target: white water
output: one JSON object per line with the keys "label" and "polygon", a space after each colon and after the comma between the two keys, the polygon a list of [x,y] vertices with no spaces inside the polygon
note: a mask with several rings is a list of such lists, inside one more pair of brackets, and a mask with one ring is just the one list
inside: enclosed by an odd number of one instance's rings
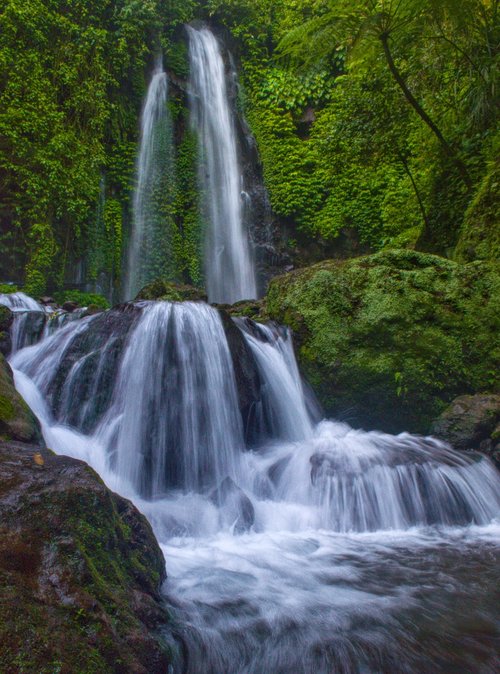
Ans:
{"label": "white water", "polygon": [[132,299],[143,286],[165,274],[164,266],[171,255],[168,249],[169,236],[168,223],[161,205],[162,200],[168,200],[168,184],[173,170],[172,151],[172,127],[169,111],[167,106],[168,86],[167,77],[160,58],[153,71],[141,117],[140,147],[136,170],[136,183],[133,202],[133,222],[129,247],[128,265],[124,286],[124,299]]}
{"label": "white water", "polygon": [[[17,387],[41,420],[47,444],[56,451],[89,461],[114,490],[132,498],[150,520],[165,553],[169,577],[164,590],[175,604],[189,658],[178,672],[277,674],[423,672],[496,672],[500,666],[497,647],[500,636],[495,595],[498,589],[500,477],[490,462],[479,455],[460,455],[435,439],[355,430],[346,425],[326,420],[316,426],[310,421],[289,338],[274,327],[256,327],[245,335],[263,379],[265,406],[273,420],[274,438],[255,451],[244,451],[231,360],[217,312],[203,304],[144,303],[127,312],[110,312],[67,325],[39,344],[20,351],[12,357]],[[219,486],[228,477],[227,492]]]}
{"label": "white water", "polygon": [[235,128],[227,93],[225,68],[219,45],[214,35],[207,28],[197,29],[188,26],[189,43],[191,123],[198,136],[199,158],[199,180],[202,197],[202,210],[207,222],[205,242],[205,271],[207,292],[211,302],[228,303],[256,297],[256,280],[248,234],[244,228],[242,209],[242,175],[238,160]]}

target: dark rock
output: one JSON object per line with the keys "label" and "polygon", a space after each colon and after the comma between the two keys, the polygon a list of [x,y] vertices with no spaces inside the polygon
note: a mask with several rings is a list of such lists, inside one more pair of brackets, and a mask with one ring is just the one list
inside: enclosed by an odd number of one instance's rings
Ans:
{"label": "dark rock", "polygon": [[137,295],[136,300],[159,300],[176,302],[189,301],[200,301],[207,302],[207,297],[206,292],[202,289],[189,285],[179,284],[161,279],[158,279],[144,287]]}
{"label": "dark rock", "polygon": [[477,394],[457,397],[445,411],[432,423],[430,432],[437,437],[446,441],[459,450],[478,449],[492,455],[497,453],[500,439],[500,395],[490,394]]}
{"label": "dark rock", "polygon": [[219,312],[231,354],[235,376],[239,408],[241,413],[247,444],[251,444],[254,427],[253,412],[261,400],[261,389],[262,383],[254,357],[240,330],[226,311],[219,309]]}
{"label": "dark rock", "polygon": [[229,523],[234,524],[234,529],[236,533],[241,533],[248,530],[253,526],[255,518],[255,511],[252,503],[243,491],[234,482],[230,477],[227,477],[210,493],[209,498],[215,505],[224,509],[224,514]]}
{"label": "dark rock", "polygon": [[63,303],[62,308],[65,312],[71,313],[76,310],[79,306],[77,302],[71,301],[67,301]]}
{"label": "dark rock", "polygon": [[169,634],[170,615],[159,593],[159,587],[165,576],[164,559],[148,522],[131,503],[111,492],[93,470],[81,461],[55,455],[50,451],[19,443],[0,443],[0,672],[42,672],[58,663],[61,672],[121,672],[133,674],[164,674],[167,670],[172,656],[159,633]]}
{"label": "dark rock", "polygon": [[7,307],[0,304],[0,353],[7,357],[12,349],[11,335],[10,331],[13,320],[13,312]]}
{"label": "dark rock", "polygon": [[19,440],[24,442],[37,444],[42,442],[42,437],[39,422],[23,399],[15,389],[12,371],[4,356],[0,354],[0,440]]}
{"label": "dark rock", "polygon": [[367,429],[377,428],[391,432],[409,431],[426,434],[432,422],[456,396],[500,388],[498,337],[500,326],[500,265],[492,262],[480,262],[464,265],[433,255],[406,250],[393,250],[347,260],[330,260],[272,279],[266,299],[268,317],[292,328],[300,367],[317,395],[327,415]]}
{"label": "dark rock", "polygon": [[49,296],[44,296],[39,298],[39,303],[45,306],[57,306],[57,303],[54,298],[53,298]]}

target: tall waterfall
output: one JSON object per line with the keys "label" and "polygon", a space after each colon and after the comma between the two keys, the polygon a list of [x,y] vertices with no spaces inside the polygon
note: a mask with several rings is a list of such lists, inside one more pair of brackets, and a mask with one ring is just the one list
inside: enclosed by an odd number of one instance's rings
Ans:
{"label": "tall waterfall", "polygon": [[128,264],[124,287],[124,299],[132,299],[140,288],[149,282],[159,277],[168,275],[170,262],[172,257],[170,224],[168,220],[167,205],[172,197],[173,173],[174,169],[172,145],[172,124],[167,104],[168,88],[167,76],[163,69],[162,60],[158,59],[151,78],[141,118],[140,148],[136,168],[136,183],[133,201],[133,221],[129,249]]}
{"label": "tall waterfall", "polygon": [[224,63],[218,42],[210,30],[188,27],[189,41],[191,121],[193,129],[197,132],[200,158],[199,180],[202,197],[202,211],[206,221],[205,254],[205,273],[207,290],[211,302],[232,303],[242,299],[256,298],[256,279],[249,240],[243,224],[242,185],[242,175],[238,160],[235,126],[229,103]]}
{"label": "tall waterfall", "polygon": [[287,331],[274,325],[260,326],[247,320],[236,323],[260,385],[259,406],[267,427],[259,447],[245,448],[233,348],[219,313],[209,305],[194,303],[138,302],[68,323],[38,343],[16,352],[11,359],[17,387],[40,419],[48,447],[88,461],[112,488],[133,499],[151,522],[165,553],[169,578],[163,591],[173,598],[189,659],[176,665],[175,672],[282,674],[385,672],[461,671],[494,672],[499,666],[495,595],[499,555],[500,476],[490,461],[479,454],[460,454],[436,439],[362,431],[334,421],[313,423]]}

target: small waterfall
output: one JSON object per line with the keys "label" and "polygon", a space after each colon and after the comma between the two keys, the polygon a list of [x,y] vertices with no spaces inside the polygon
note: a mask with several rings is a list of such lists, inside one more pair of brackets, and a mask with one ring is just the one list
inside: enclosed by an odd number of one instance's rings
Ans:
{"label": "small waterfall", "polygon": [[255,358],[261,378],[265,383],[263,394],[263,408],[274,437],[282,440],[297,441],[312,438],[313,428],[294,354],[290,331],[275,325],[259,325],[251,323],[252,329],[248,330],[246,321],[237,320],[237,324],[245,331],[245,338]]}
{"label": "small waterfall", "polygon": [[11,331],[12,353],[26,346],[36,343],[42,335],[47,321],[48,314],[52,309],[36,302],[34,299],[21,292],[6,294],[0,294],[0,304],[9,308],[13,313],[13,322]]}
{"label": "small waterfall", "polygon": [[205,271],[207,291],[211,302],[233,303],[239,300],[255,298],[257,293],[254,267],[248,236],[243,224],[242,185],[242,176],[238,161],[235,129],[228,98],[224,64],[219,45],[214,35],[206,27],[199,30],[188,26],[190,66],[190,86],[191,120],[193,128],[198,134],[200,160],[199,179],[202,196],[202,210],[207,222],[205,246]]}
{"label": "small waterfall", "polygon": [[168,90],[167,76],[164,71],[161,59],[158,59],[149,86],[141,118],[140,148],[136,167],[136,184],[133,202],[133,221],[129,248],[128,265],[124,288],[124,299],[132,299],[144,285],[157,278],[169,275],[172,256],[170,226],[168,212],[168,205],[172,195],[173,175],[172,124],[167,104]]}

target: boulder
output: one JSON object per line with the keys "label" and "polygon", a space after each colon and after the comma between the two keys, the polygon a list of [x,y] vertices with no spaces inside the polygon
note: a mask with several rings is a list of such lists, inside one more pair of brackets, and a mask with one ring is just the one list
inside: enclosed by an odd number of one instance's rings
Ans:
{"label": "boulder", "polygon": [[437,437],[451,444],[454,448],[462,450],[478,449],[492,455],[496,460],[500,459],[500,395],[490,394],[479,394],[475,395],[466,395],[457,397],[437,419],[431,425],[430,432]]}
{"label": "boulder", "polygon": [[393,250],[347,260],[329,260],[276,278],[271,281],[266,300],[269,317],[292,327],[300,365],[328,415],[368,429],[378,428],[390,432],[427,432],[431,423],[456,396],[486,391],[498,391],[500,387],[500,267],[498,263],[482,261],[464,265],[433,255],[406,250]]}
{"label": "boulder", "polygon": [[111,492],[93,470],[83,462],[21,443],[0,443],[0,622],[0,672],[82,672],[152,674],[167,672],[172,655],[165,641],[172,637],[168,624],[171,618],[158,589],[165,577],[164,559],[148,522],[130,502]]}
{"label": "boulder", "polygon": [[15,388],[12,371],[9,365],[2,354],[0,354],[0,440],[17,440],[28,443],[33,443],[37,444],[42,443],[42,438],[40,426],[38,421],[28,406]]}
{"label": "boulder", "polygon": [[79,309],[79,305],[77,302],[71,301],[67,301],[62,304],[62,309],[67,312],[71,313],[77,309],[78,307]]}
{"label": "boulder", "polygon": [[200,301],[207,302],[207,297],[206,292],[202,289],[189,285],[179,284],[161,279],[158,279],[144,287],[137,295],[136,300],[159,300],[176,302],[187,301]]}
{"label": "boulder", "polygon": [[247,444],[252,444],[254,431],[256,431],[254,421],[254,414],[261,400],[262,394],[262,383],[254,357],[241,331],[227,312],[219,308],[219,312],[232,358],[238,397],[238,402]]}

